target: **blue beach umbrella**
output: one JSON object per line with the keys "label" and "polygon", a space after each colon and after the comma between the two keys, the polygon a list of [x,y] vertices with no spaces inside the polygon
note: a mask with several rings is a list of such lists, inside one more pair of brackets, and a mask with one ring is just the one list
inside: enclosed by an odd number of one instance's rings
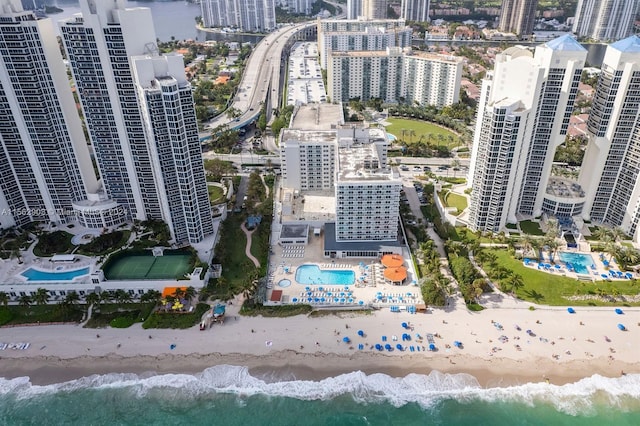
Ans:
{"label": "blue beach umbrella", "polygon": [[393,348],[392,348],[391,344],[387,343],[388,344],[384,344],[386,345],[384,346],[387,351],[392,351]]}
{"label": "blue beach umbrella", "polygon": [[313,299],[310,297],[308,297],[307,300],[309,302],[311,302]]}
{"label": "blue beach umbrella", "polygon": [[325,302],[325,298],[323,297],[321,297],[320,300],[323,304]]}
{"label": "blue beach umbrella", "polygon": [[408,329],[408,324],[406,322],[402,322],[404,323],[401,323],[401,326],[406,329],[407,327]]}
{"label": "blue beach umbrella", "polygon": [[619,323],[617,326],[619,330],[624,331],[626,331],[626,327],[622,324]]}
{"label": "blue beach umbrella", "polygon": [[436,348],[435,344],[431,343],[430,345],[429,343],[429,351],[435,351],[436,349]]}
{"label": "blue beach umbrella", "polygon": [[462,343],[459,341],[454,341],[454,346],[458,348],[461,348],[462,347]]}
{"label": "blue beach umbrella", "polygon": [[350,343],[350,341],[349,337],[346,337],[346,336],[342,339],[344,343]]}
{"label": "blue beach umbrella", "polygon": [[358,304],[362,306],[363,304],[364,306],[364,301],[360,300],[359,302],[358,300]]}
{"label": "blue beach umbrella", "polygon": [[575,312],[574,308],[570,307],[568,309],[567,307],[567,312],[571,314],[574,314],[576,311]]}
{"label": "blue beach umbrella", "polygon": [[397,349],[401,351],[403,350],[403,346],[402,345],[398,343],[396,346]]}
{"label": "blue beach umbrella", "polygon": [[294,302],[294,303],[298,301],[298,298],[294,298],[296,297],[292,298],[292,302]]}
{"label": "blue beach umbrella", "polygon": [[314,297],[314,302],[317,303],[321,300],[320,299],[316,297],[315,299]]}
{"label": "blue beach umbrella", "polygon": [[358,330],[357,333],[359,336],[364,337],[364,331],[362,330]]}
{"label": "blue beach umbrella", "polygon": [[624,313],[622,309],[618,308],[616,308],[615,311],[616,314],[621,315]]}
{"label": "blue beach umbrella", "polygon": [[378,351],[382,351],[383,350],[383,346],[380,344],[376,344],[375,347]]}

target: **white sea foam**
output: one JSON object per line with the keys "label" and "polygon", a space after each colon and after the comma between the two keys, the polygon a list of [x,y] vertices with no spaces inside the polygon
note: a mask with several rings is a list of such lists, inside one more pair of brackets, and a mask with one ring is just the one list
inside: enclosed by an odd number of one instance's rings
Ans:
{"label": "white sea foam", "polygon": [[535,383],[499,388],[481,388],[474,377],[466,374],[446,374],[434,371],[427,375],[410,374],[400,379],[383,374],[367,375],[359,371],[315,381],[298,380],[267,382],[250,375],[246,367],[223,365],[212,367],[196,375],[178,374],[167,374],[144,377],[133,374],[118,374],[94,375],[63,383],[44,386],[33,385],[26,376],[9,380],[0,378],[0,395],[13,395],[18,398],[29,398],[39,395],[58,392],[72,392],[85,389],[103,389],[124,388],[141,397],[152,391],[170,390],[171,397],[180,396],[185,398],[213,393],[229,393],[243,396],[260,395],[296,398],[302,400],[328,400],[344,395],[351,395],[355,401],[362,403],[386,402],[398,407],[410,403],[416,403],[427,409],[440,401],[450,399],[465,403],[475,401],[521,403],[529,405],[548,404],[567,414],[589,414],[595,404],[604,404],[617,407],[622,410],[637,410],[640,399],[640,375],[629,375],[618,378],[607,378],[597,375],[572,383],[560,386],[546,383]]}

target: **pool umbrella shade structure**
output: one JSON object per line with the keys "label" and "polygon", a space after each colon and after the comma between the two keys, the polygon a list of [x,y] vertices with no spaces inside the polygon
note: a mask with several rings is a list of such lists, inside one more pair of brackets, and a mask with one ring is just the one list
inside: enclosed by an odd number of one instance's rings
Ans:
{"label": "pool umbrella shade structure", "polygon": [[401,266],[399,267],[389,267],[385,269],[383,274],[385,278],[389,281],[393,283],[402,283],[407,277],[407,269]]}
{"label": "pool umbrella shade structure", "polygon": [[622,324],[619,323],[617,326],[619,330],[624,331],[626,331],[626,327]]}
{"label": "pool umbrella shade structure", "polygon": [[567,307],[567,312],[571,314],[575,314],[576,312],[574,308],[570,307],[568,309]]}
{"label": "pool umbrella shade structure", "polygon": [[404,264],[404,260],[400,255],[394,254],[386,254],[388,255],[384,255],[381,259],[381,262],[385,267],[390,268],[399,267],[403,265]]}
{"label": "pool umbrella shade structure", "polygon": [[619,308],[616,308],[615,311],[616,314],[620,315],[624,314],[623,310]]}

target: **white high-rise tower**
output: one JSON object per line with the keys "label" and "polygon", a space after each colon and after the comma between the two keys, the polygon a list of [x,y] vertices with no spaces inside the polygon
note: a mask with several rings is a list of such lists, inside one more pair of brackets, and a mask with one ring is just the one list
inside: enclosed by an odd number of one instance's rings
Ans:
{"label": "white high-rise tower", "polygon": [[634,22],[640,6],[640,0],[579,0],[577,7],[573,28],[573,32],[579,36],[601,41],[619,40],[623,38],[627,37],[633,33]]}
{"label": "white high-rise tower", "polygon": [[523,48],[513,47],[506,50],[497,58],[494,71],[488,74],[483,82],[469,173],[469,184],[472,189],[470,207],[469,225],[471,229],[498,232],[508,223],[515,223],[519,217],[534,217],[542,213],[555,150],[564,140],[567,131],[587,51],[571,37],[566,35],[535,48],[535,55]]}
{"label": "white high-rise tower", "polygon": [[640,218],[640,117],[640,38],[636,35],[609,45],[605,54],[591,114],[588,121],[589,143],[582,166],[580,182],[587,190],[587,203],[584,210],[584,217],[595,222],[608,224],[615,227],[620,227],[637,241],[639,240],[638,225]]}
{"label": "white high-rise tower", "polygon": [[161,195],[160,199],[164,217],[176,241],[198,242],[214,231],[196,119],[191,85],[186,79],[182,54],[170,56],[145,56],[132,58],[133,72],[152,158],[152,167]]}
{"label": "white high-rise tower", "polygon": [[92,166],[86,142],[56,38],[55,30],[50,19],[39,19],[30,11],[23,11],[20,0],[0,0],[0,228],[26,224],[32,221],[63,223],[74,219],[73,203],[86,199],[87,193],[97,191],[98,185]]}
{"label": "white high-rise tower", "polygon": [[[143,114],[152,114],[154,120],[160,120],[156,110],[148,111],[141,107],[139,92],[147,87],[139,84],[137,88],[130,59],[134,56],[157,56],[156,37],[150,10],[146,8],[128,8],[126,0],[103,1],[80,0],[82,13],[61,23],[61,33],[76,84],[91,141],[94,147],[100,175],[107,193],[126,209],[130,218],[139,220],[158,219],[168,223],[174,240],[194,242],[202,240],[202,232],[189,230],[185,233],[177,232],[184,227],[177,222],[191,223],[198,216],[179,218],[177,211],[170,208],[176,200],[174,190],[165,184],[164,175],[153,138]],[[192,150],[201,148],[192,146],[190,122],[187,117],[167,122],[168,130],[173,136],[187,138],[177,143],[189,150],[183,154],[187,158],[192,157]],[[206,183],[196,179],[197,186],[186,187],[180,180],[165,182],[178,186],[180,202],[186,203],[187,198],[198,199],[203,187],[206,192]],[[202,225],[203,234],[212,232],[211,215],[197,219],[207,222]],[[167,118],[178,112],[186,113],[185,105],[176,105],[175,110],[166,110]],[[183,213],[187,215],[200,210],[198,205],[185,206]],[[166,75],[180,81],[184,80],[184,70],[181,75]],[[188,195],[180,191],[192,191]],[[196,167],[203,168],[201,161]]]}

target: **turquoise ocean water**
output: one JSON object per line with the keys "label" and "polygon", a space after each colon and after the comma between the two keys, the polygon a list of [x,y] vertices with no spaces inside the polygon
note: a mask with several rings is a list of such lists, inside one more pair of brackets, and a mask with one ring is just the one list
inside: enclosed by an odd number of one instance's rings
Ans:
{"label": "turquoise ocean water", "polygon": [[292,378],[252,377],[244,367],[216,366],[195,375],[172,374],[143,377],[131,374],[112,374],[88,377],[68,382],[44,386],[33,386],[26,377],[9,380],[0,379],[0,425],[225,425],[475,425],[640,425],[640,375],[630,375],[614,379],[595,376],[562,386],[541,383],[502,388],[482,389],[473,377],[463,374],[451,375],[434,372],[428,375],[411,374],[403,378],[395,378],[380,374],[367,375],[357,372],[317,381],[299,381]]}

